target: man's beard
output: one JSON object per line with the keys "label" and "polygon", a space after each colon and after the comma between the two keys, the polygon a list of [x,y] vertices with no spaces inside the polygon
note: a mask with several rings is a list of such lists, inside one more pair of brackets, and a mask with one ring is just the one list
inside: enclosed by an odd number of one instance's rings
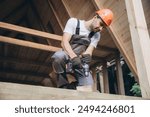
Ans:
{"label": "man's beard", "polygon": [[99,32],[100,31],[99,27],[97,27],[92,30],[95,32]]}

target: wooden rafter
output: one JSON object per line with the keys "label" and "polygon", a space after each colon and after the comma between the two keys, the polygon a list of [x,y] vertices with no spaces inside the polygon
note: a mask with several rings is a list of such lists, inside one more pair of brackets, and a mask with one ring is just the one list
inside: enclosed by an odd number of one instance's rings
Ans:
{"label": "wooden rafter", "polygon": [[66,1],[63,0],[61,1],[62,3],[65,8],[66,12],[67,12],[69,17],[72,17],[73,16],[66,4]]}
{"label": "wooden rafter", "polygon": [[62,31],[64,27],[62,25],[61,20],[60,20],[56,11],[53,6],[53,1],[49,0],[47,0],[48,4],[52,10],[54,15],[56,18],[58,23],[61,28]]}

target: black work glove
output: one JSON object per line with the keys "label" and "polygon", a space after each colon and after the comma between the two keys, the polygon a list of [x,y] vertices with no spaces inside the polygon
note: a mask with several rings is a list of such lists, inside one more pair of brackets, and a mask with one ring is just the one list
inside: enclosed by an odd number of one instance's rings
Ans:
{"label": "black work glove", "polygon": [[76,69],[81,68],[81,61],[80,57],[74,57],[72,60],[71,58],[72,66],[75,70]]}
{"label": "black work glove", "polygon": [[92,59],[92,58],[90,54],[83,54],[81,59],[82,61],[82,62],[86,63],[90,63]]}

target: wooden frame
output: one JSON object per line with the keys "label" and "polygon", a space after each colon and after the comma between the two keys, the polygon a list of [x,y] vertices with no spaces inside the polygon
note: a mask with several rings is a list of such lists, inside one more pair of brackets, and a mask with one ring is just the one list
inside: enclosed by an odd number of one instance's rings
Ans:
{"label": "wooden frame", "polygon": [[[143,9],[141,0],[125,0],[126,4],[127,11],[129,23],[130,25],[130,29],[132,40],[133,48],[136,62],[138,74],[139,79],[140,83],[140,85],[142,93],[142,97],[148,98],[149,97],[150,97],[150,62],[150,43],[150,39],[146,23]],[[140,13],[140,17],[139,15]]]}

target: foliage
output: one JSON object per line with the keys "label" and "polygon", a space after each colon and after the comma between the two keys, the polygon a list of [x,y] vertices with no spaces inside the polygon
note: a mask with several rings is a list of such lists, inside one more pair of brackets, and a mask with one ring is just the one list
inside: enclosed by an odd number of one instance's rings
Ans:
{"label": "foliage", "polygon": [[141,91],[140,87],[136,82],[132,87],[132,89],[130,91],[136,96],[141,97],[142,95],[141,96]]}

